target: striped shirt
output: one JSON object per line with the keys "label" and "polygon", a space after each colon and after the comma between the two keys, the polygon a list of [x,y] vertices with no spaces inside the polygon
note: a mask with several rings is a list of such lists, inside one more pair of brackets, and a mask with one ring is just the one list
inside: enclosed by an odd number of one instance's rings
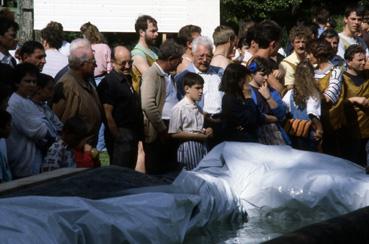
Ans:
{"label": "striped shirt", "polygon": [[342,76],[343,72],[341,67],[337,66],[332,66],[334,65],[330,63],[328,67],[323,70],[316,69],[315,71],[315,75],[314,76],[316,80],[320,80],[331,72],[329,80],[329,83],[327,89],[322,93],[326,96],[331,100],[333,104],[337,102],[341,92],[342,82]]}

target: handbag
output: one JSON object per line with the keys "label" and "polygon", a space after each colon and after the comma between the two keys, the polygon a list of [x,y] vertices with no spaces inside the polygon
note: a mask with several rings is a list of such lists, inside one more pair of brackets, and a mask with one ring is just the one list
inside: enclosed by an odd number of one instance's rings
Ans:
{"label": "handbag", "polygon": [[307,138],[309,135],[310,130],[312,123],[312,121],[310,120],[298,119],[287,119],[284,126],[285,131],[291,136]]}

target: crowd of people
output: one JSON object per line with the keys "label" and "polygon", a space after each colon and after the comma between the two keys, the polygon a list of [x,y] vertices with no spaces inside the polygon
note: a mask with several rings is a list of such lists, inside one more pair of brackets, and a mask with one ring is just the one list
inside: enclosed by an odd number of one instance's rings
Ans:
{"label": "crowd of people", "polygon": [[366,167],[368,162],[369,140],[369,10],[359,6],[350,6],[345,10],[343,31],[338,33],[328,11],[322,8],[315,15],[311,24],[299,22],[290,30],[287,48],[281,48],[282,28],[275,22],[269,19],[260,22],[248,21],[239,26],[238,36],[231,27],[221,25],[215,28],[212,39],[201,35],[201,27],[193,25],[182,26],[175,38],[169,38],[158,45],[158,23],[153,17],[146,15],[139,16],[134,26],[139,40],[132,50],[123,45],[109,46],[103,35],[96,26],[89,22],[81,26],[82,37],[68,43],[64,40],[62,24],[51,21],[41,32],[41,42],[31,40],[19,45],[16,37],[19,26],[9,14],[0,16],[0,182],[8,181],[64,167],[100,167],[99,152],[107,150],[111,164],[138,170],[150,174],[163,174],[182,169],[192,170],[210,150],[223,141],[253,142],[269,145],[289,145],[297,149],[325,153],[344,158]]}

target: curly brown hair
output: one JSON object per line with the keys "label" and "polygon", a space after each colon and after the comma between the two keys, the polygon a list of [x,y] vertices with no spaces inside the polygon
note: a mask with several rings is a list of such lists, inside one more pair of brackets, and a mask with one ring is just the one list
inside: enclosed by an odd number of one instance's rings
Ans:
{"label": "curly brown hair", "polygon": [[321,96],[314,78],[314,67],[306,60],[301,62],[297,65],[295,74],[294,93],[294,101],[297,106],[301,108],[305,108],[308,98],[311,97],[318,99],[320,99]]}
{"label": "curly brown hair", "polygon": [[100,32],[99,31],[97,27],[89,22],[83,24],[80,28],[81,33],[85,36],[85,38],[89,40],[92,43],[90,44],[106,43],[105,39],[102,33]]}
{"label": "curly brown hair", "polygon": [[318,39],[320,40],[315,40],[309,43],[308,44],[306,48],[307,53],[310,53],[317,59],[318,63],[326,62],[330,60],[333,56],[334,58],[335,53],[334,49],[332,47],[329,42],[328,42],[324,39]]}

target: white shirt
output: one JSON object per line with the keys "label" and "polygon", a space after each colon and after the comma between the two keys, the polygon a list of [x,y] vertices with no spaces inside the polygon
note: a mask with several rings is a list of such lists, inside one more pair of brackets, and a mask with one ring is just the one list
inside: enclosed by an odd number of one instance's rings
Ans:
{"label": "white shirt", "polygon": [[342,56],[340,57],[344,58],[344,54],[346,50],[350,45],[357,44],[361,45],[364,49],[366,53],[366,56],[369,56],[369,51],[367,46],[364,40],[360,37],[349,37],[343,34],[343,32],[342,32],[340,33],[339,34],[339,41],[337,55]]}
{"label": "white shirt", "polygon": [[[316,116],[314,117],[320,118],[321,114],[321,103],[320,99],[316,99],[312,97],[309,97],[306,103],[306,111],[308,115],[310,114]],[[289,112],[291,112],[291,100],[293,93],[293,89],[289,90],[288,90],[282,100],[286,105],[288,109]],[[294,101],[292,101],[294,106],[296,107],[297,106]]]}
{"label": "white shirt", "polygon": [[185,96],[182,100],[177,103],[173,108],[169,124],[168,133],[173,134],[181,131],[194,132],[202,132],[203,127],[204,123],[204,115],[200,112],[199,108],[195,103]]}
{"label": "white shirt", "polygon": [[62,46],[59,50],[59,52],[68,57],[70,53],[70,43],[66,41],[63,41]]}
{"label": "white shirt", "polygon": [[221,112],[222,98],[224,94],[223,92],[219,91],[219,86],[221,82],[221,77],[216,73],[203,73],[200,71],[194,66],[195,72],[196,73],[200,75],[204,80],[204,84],[203,93],[202,99],[199,104],[204,106],[202,108],[204,112],[211,114],[217,114]]}
{"label": "white shirt", "polygon": [[46,62],[43,68],[42,73],[52,76],[54,79],[56,75],[56,74],[67,65],[68,65],[68,58],[57,50],[55,49],[47,49],[46,51],[45,49],[46,57]]}

